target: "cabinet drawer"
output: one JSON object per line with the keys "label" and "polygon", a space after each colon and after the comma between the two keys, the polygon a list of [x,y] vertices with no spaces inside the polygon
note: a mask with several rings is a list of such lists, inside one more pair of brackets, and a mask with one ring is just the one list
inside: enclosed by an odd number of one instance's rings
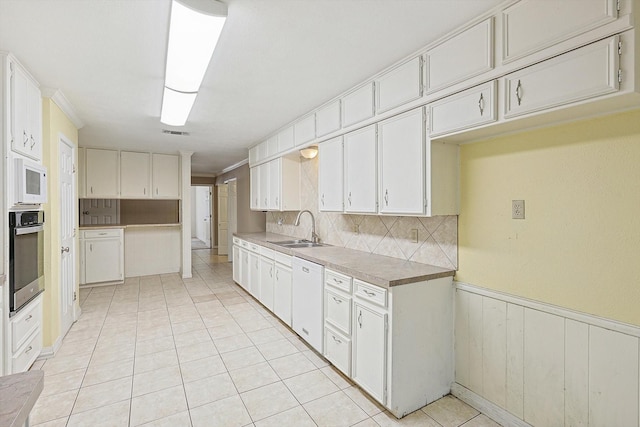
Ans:
{"label": "cabinet drawer", "polygon": [[248,249],[249,247],[249,243],[247,241],[241,240],[240,239],[240,244],[243,248]]}
{"label": "cabinet drawer", "polygon": [[256,244],[253,243],[249,243],[249,249],[251,252],[258,253],[260,252],[260,246]]}
{"label": "cabinet drawer", "polygon": [[40,329],[42,313],[40,298],[36,298],[36,301],[32,302],[30,307],[19,313],[15,318],[11,319],[12,335],[12,352],[16,352],[36,329]]}
{"label": "cabinet drawer", "polygon": [[344,294],[342,292],[325,289],[325,321],[332,325],[340,331],[348,336],[351,335],[351,297]]}
{"label": "cabinet drawer", "polygon": [[440,100],[429,105],[429,124],[430,136],[433,137],[455,132],[460,131],[484,124],[493,122],[497,120],[497,112],[495,95],[496,91],[496,87],[495,80],[464,91]]}
{"label": "cabinet drawer", "polygon": [[354,280],[355,290],[355,295],[363,300],[368,301],[375,304],[383,307],[387,307],[387,290],[358,280]]}
{"label": "cabinet drawer", "polygon": [[345,337],[341,334],[333,330],[329,327],[325,327],[325,352],[324,356],[337,368],[347,376],[351,376],[351,340]]}
{"label": "cabinet drawer", "polygon": [[275,262],[282,264],[286,266],[291,267],[292,265],[292,256],[275,251],[274,250],[274,254]]}
{"label": "cabinet drawer", "polygon": [[259,246],[260,255],[271,260],[275,259],[274,258],[274,251],[273,250],[263,246]]}
{"label": "cabinet drawer", "polygon": [[352,281],[351,277],[326,269],[325,272],[325,283],[330,286],[341,290],[350,294],[352,290]]}
{"label": "cabinet drawer", "polygon": [[39,327],[34,334],[30,336],[28,340],[19,350],[20,351],[14,353],[12,359],[12,372],[15,373],[26,372],[39,355],[42,349],[42,332]]}
{"label": "cabinet drawer", "polygon": [[108,238],[119,237],[122,229],[103,229],[101,230],[89,230],[83,231],[83,238],[85,239],[104,238]]}
{"label": "cabinet drawer", "polygon": [[238,245],[240,245],[241,244],[241,240],[239,238],[235,237],[233,237],[233,244]]}
{"label": "cabinet drawer", "polygon": [[617,52],[619,37],[617,36],[584,47],[513,73],[504,77],[504,87],[506,100],[504,115],[506,119],[600,96],[618,91],[619,86],[617,75],[619,56]]}

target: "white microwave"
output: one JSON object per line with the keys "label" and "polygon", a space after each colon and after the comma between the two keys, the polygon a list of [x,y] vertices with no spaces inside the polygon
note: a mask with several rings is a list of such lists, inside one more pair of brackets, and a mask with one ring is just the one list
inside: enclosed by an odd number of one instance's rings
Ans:
{"label": "white microwave", "polygon": [[41,165],[21,158],[15,159],[16,180],[15,191],[15,200],[17,204],[41,204],[47,202],[47,168]]}

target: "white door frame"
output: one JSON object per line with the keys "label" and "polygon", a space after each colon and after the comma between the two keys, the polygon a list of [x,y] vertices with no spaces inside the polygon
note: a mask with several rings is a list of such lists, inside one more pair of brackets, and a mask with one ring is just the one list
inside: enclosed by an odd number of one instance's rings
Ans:
{"label": "white door frame", "polygon": [[233,178],[224,182],[228,185],[228,189],[230,189],[232,183],[235,189],[233,198],[231,196],[232,192],[228,190],[227,195],[227,230],[228,262],[239,262],[239,260],[233,260],[233,235],[237,230],[237,178]]}
{"label": "white door frame", "polygon": [[[71,270],[73,287],[73,291],[76,297],[72,306],[72,310],[73,322],[77,321],[79,316],[77,298],[77,265],[78,255],[76,242],[76,238],[78,219],[78,207],[75,203],[78,199],[76,179],[72,179],[72,191],[71,200],[74,201],[74,206],[70,209],[72,216],[72,221],[74,225],[74,237],[71,241],[70,253],[74,255],[71,258],[72,267]],[[63,330],[64,326],[62,321],[63,295],[64,297],[62,274],[63,276],[62,259],[60,257],[59,296],[60,326],[60,339],[62,339],[68,330]],[[76,159],[77,153],[77,149],[76,145],[60,132],[59,137],[58,159],[60,168],[61,148],[63,144],[67,146],[71,149],[71,153],[72,159]],[[76,174],[78,169],[74,160],[73,167],[74,174]],[[60,190],[59,192],[59,203],[62,193]],[[61,214],[60,221],[64,220]],[[59,182],[59,190],[62,183]]]}

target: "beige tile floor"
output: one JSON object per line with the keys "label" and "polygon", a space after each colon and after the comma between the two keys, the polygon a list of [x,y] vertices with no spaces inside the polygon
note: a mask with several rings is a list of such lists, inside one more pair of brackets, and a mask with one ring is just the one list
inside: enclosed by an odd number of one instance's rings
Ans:
{"label": "beige tile floor", "polygon": [[193,279],[183,280],[176,274],[130,278],[122,285],[80,289],[82,316],[72,327],[54,358],[36,362],[33,368],[45,370],[45,388],[31,415],[31,426],[171,426],[215,427],[358,426],[496,427],[496,423],[455,398],[447,396],[397,421],[309,348],[291,331],[233,282],[231,267],[226,258],[213,255],[211,250],[193,250]]}

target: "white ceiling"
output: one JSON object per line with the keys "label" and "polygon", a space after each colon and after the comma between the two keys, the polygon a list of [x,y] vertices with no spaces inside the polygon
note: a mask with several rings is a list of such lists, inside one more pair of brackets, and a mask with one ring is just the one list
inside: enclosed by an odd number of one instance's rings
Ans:
{"label": "white ceiling", "polygon": [[58,89],[64,93],[85,125],[79,132],[80,145],[157,152],[193,151],[193,173],[215,173],[246,158],[247,148],[282,126],[499,3],[501,0],[227,0],[229,16],[187,124],[178,130],[190,131],[189,137],[163,135],[160,130],[167,127],[159,123],[170,6],[170,0],[0,0],[0,50],[13,52],[44,87]]}

